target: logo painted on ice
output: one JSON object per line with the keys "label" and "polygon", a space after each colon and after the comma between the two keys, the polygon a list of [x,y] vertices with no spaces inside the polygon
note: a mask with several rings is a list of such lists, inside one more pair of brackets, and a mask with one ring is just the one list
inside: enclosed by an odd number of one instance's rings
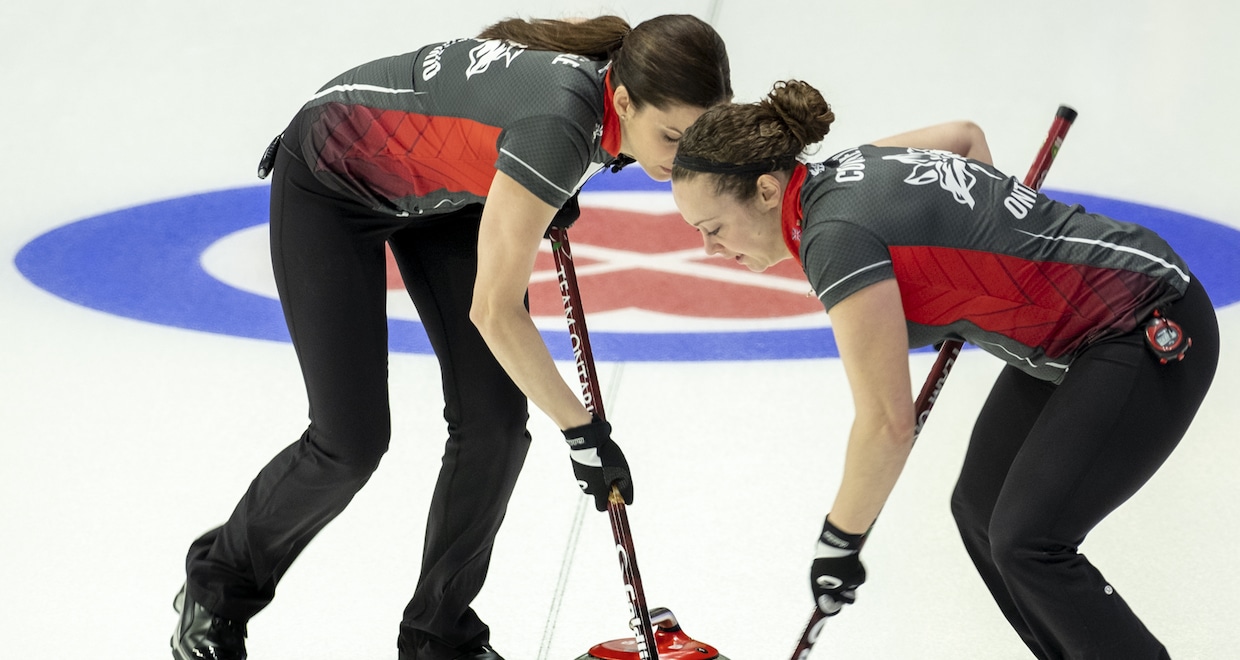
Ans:
{"label": "logo painted on ice", "polygon": [[[689,361],[822,358],[838,355],[828,318],[791,259],[760,275],[726,260],[705,256],[699,236],[675,214],[668,188],[633,168],[594,177],[582,193],[583,218],[571,229],[577,273],[595,358],[601,361]],[[269,190],[265,185],[219,191],[157,202],[94,216],[53,229],[25,245],[14,258],[18,269],[30,282],[68,301],[117,315],[180,328],[277,341],[289,341],[270,273],[265,230]],[[1218,307],[1240,300],[1240,263],[1230,257],[1240,251],[1240,230],[1176,212],[1104,198],[1050,191],[1052,197],[1099,213],[1148,226],[1162,235],[1191,265]],[[539,256],[530,290],[530,308],[555,358],[574,359],[549,243]],[[430,345],[393,267],[389,279],[389,343],[394,352],[431,353]]]}

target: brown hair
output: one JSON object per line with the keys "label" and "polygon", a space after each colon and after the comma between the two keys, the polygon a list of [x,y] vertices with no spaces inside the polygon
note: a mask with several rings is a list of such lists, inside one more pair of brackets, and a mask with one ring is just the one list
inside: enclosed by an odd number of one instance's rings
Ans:
{"label": "brown hair", "polygon": [[802,81],[790,80],[776,83],[766,98],[756,103],[719,105],[708,110],[684,133],[679,143],[672,174],[672,181],[685,180],[708,172],[716,176],[716,191],[744,199],[756,193],[756,179],[763,173],[791,170],[804,150],[827,135],[835,118],[830,106],[817,89]]}
{"label": "brown hair", "polygon": [[725,45],[719,34],[708,24],[691,15],[664,15],[642,22],[632,29],[624,19],[614,16],[603,16],[577,21],[509,18],[484,29],[478,38],[510,40],[534,49],[571,53],[597,60],[611,60],[611,87],[625,86],[636,107],[650,104],[662,110],[676,104],[707,108],[732,99],[730,67]]}

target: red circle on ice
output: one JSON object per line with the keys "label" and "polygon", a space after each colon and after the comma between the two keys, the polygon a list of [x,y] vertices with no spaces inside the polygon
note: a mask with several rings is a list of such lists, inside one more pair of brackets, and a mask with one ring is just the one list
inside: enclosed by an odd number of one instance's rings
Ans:
{"label": "red circle on ice", "polygon": [[[821,305],[811,294],[804,275],[791,258],[759,274],[731,260],[705,255],[700,235],[676,214],[649,213],[589,207],[583,202],[582,215],[570,231],[578,282],[588,311],[594,313],[624,309],[638,309],[665,314],[710,319],[758,319],[824,313]],[[564,312],[550,252],[539,253],[530,292],[530,308],[533,316],[559,316]],[[403,288],[398,271],[389,251],[388,258],[388,289]]]}

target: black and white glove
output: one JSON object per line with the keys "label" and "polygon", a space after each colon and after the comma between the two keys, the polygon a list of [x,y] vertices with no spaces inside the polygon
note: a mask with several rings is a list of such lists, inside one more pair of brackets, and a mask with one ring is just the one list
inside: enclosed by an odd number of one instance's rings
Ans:
{"label": "black and white glove", "polygon": [[811,587],[817,606],[826,616],[836,615],[844,605],[855,603],[855,589],[864,583],[866,576],[865,569],[858,557],[865,536],[845,533],[838,529],[828,520],[824,520],[823,530],[819,538],[811,571]]}
{"label": "black and white glove", "polygon": [[589,424],[562,431],[570,448],[570,456],[574,473],[583,492],[594,497],[597,511],[606,511],[612,483],[616,484],[626,504],[631,504],[633,499],[633,487],[628,465],[623,453],[610,436],[612,427],[605,421],[597,417]]}

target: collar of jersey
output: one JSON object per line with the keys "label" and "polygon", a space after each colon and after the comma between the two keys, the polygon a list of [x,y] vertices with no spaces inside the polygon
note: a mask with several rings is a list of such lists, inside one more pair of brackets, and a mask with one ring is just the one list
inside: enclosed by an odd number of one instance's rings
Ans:
{"label": "collar of jersey", "polygon": [[610,84],[611,69],[605,74],[604,83],[604,107],[603,130],[600,146],[614,158],[620,154],[620,121],[614,109],[614,93]]}
{"label": "collar of jersey", "polygon": [[803,266],[800,253],[803,212],[801,197],[801,193],[807,174],[806,164],[798,162],[795,166],[790,179],[784,191],[781,210],[781,224],[784,241],[798,265]]}

